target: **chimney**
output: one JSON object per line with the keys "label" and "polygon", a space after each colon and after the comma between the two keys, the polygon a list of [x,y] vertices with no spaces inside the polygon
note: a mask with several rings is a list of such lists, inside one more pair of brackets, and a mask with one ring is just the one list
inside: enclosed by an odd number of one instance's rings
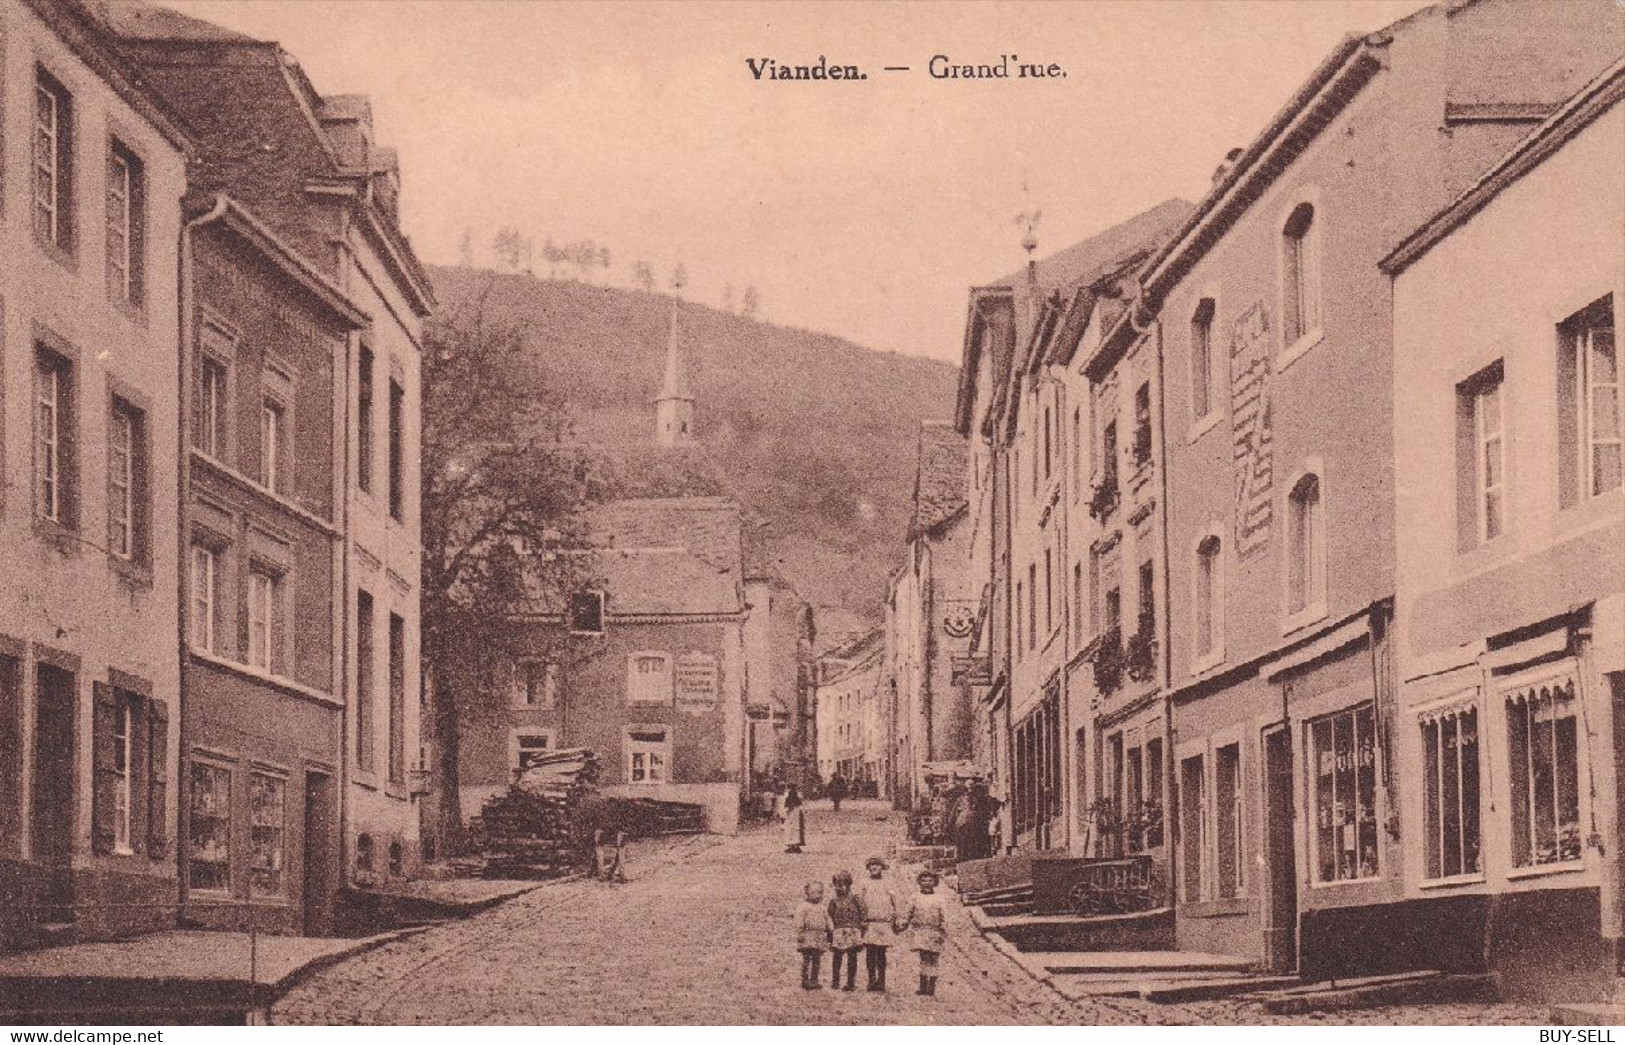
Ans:
{"label": "chimney", "polygon": [[1245,151],[1240,148],[1233,148],[1226,153],[1224,159],[1215,170],[1212,176],[1212,184],[1217,186],[1234,167],[1236,163]]}

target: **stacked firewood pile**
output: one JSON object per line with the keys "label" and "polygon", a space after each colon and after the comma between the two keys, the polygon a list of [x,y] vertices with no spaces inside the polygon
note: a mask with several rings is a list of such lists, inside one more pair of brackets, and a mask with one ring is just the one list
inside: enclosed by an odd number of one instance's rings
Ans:
{"label": "stacked firewood pile", "polygon": [[592,830],[582,812],[591,802],[598,778],[598,760],[591,749],[577,748],[550,752],[534,757],[509,790],[488,800],[477,818],[470,823],[470,833],[483,865],[480,873],[489,878],[548,878],[568,873],[581,865]]}

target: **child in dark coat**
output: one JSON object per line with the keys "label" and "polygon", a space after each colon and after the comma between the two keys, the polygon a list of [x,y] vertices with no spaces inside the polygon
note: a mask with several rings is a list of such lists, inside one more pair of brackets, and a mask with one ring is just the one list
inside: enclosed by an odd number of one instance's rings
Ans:
{"label": "child in dark coat", "polygon": [[[829,901],[828,913],[832,927],[831,947],[834,953],[832,987],[851,991],[855,990],[857,959],[863,938],[866,916],[862,902],[852,893],[853,877],[848,871],[840,871],[832,879],[836,895]],[[844,988],[841,983],[843,956],[847,972]]]}

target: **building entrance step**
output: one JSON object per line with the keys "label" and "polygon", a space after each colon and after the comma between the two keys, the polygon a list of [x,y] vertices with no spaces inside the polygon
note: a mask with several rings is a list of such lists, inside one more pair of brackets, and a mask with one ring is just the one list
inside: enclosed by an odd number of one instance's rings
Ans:
{"label": "building entrance step", "polygon": [[1129,951],[1092,950],[1055,952],[1033,951],[1020,953],[1020,960],[1023,964],[1052,975],[1120,976],[1124,974],[1157,973],[1161,974],[1220,973],[1234,975],[1253,971],[1257,965],[1253,959],[1241,956],[1202,952],[1162,950],[1139,950]]}

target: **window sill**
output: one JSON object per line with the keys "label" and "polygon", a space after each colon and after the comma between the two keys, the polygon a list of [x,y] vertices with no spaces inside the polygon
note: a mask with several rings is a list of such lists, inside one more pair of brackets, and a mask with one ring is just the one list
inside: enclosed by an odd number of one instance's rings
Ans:
{"label": "window sill", "polygon": [[1278,354],[1275,367],[1276,373],[1283,372],[1301,357],[1321,343],[1324,338],[1324,328],[1317,328],[1304,334]]}
{"label": "window sill", "polygon": [[1281,633],[1284,637],[1323,621],[1328,617],[1327,604],[1323,601],[1318,601],[1289,616],[1282,622]]}
{"label": "window sill", "polygon": [[1216,426],[1223,416],[1222,412],[1213,409],[1203,417],[1192,422],[1186,431],[1186,442],[1193,444]]}
{"label": "window sill", "polygon": [[108,556],[110,568],[126,582],[137,588],[150,589],[153,585],[153,574],[150,565],[124,558],[110,552]]}
{"label": "window sill", "polygon": [[1584,859],[1508,869],[1505,876],[1510,880],[1525,880],[1557,875],[1580,873],[1586,870]]}
{"label": "window sill", "polygon": [[189,650],[192,659],[270,686],[289,695],[314,702],[327,707],[342,709],[344,704],[329,694],[286,677],[243,663],[237,662],[191,646]]}
{"label": "window sill", "polygon": [[77,256],[71,247],[66,247],[47,238],[35,227],[33,231],[33,238],[36,245],[43,254],[62,267],[72,275],[77,276],[79,272]]}
{"label": "window sill", "polygon": [[1381,884],[1387,881],[1384,876],[1380,875],[1349,879],[1345,879],[1333,881],[1314,881],[1310,883],[1310,888],[1314,890],[1328,890],[1346,887],[1368,886],[1376,884]]}
{"label": "window sill", "polygon": [[1438,890],[1484,884],[1487,878],[1481,873],[1460,875],[1443,878],[1424,880],[1418,883],[1418,888],[1424,890]]}
{"label": "window sill", "polygon": [[366,790],[375,792],[379,790],[379,784],[377,780],[369,771],[357,770],[355,774],[351,776],[351,782],[360,787]]}
{"label": "window sill", "polygon": [[67,524],[47,518],[36,513],[33,517],[33,528],[36,535],[53,546],[56,551],[66,556],[77,555],[82,541],[76,528]]}

